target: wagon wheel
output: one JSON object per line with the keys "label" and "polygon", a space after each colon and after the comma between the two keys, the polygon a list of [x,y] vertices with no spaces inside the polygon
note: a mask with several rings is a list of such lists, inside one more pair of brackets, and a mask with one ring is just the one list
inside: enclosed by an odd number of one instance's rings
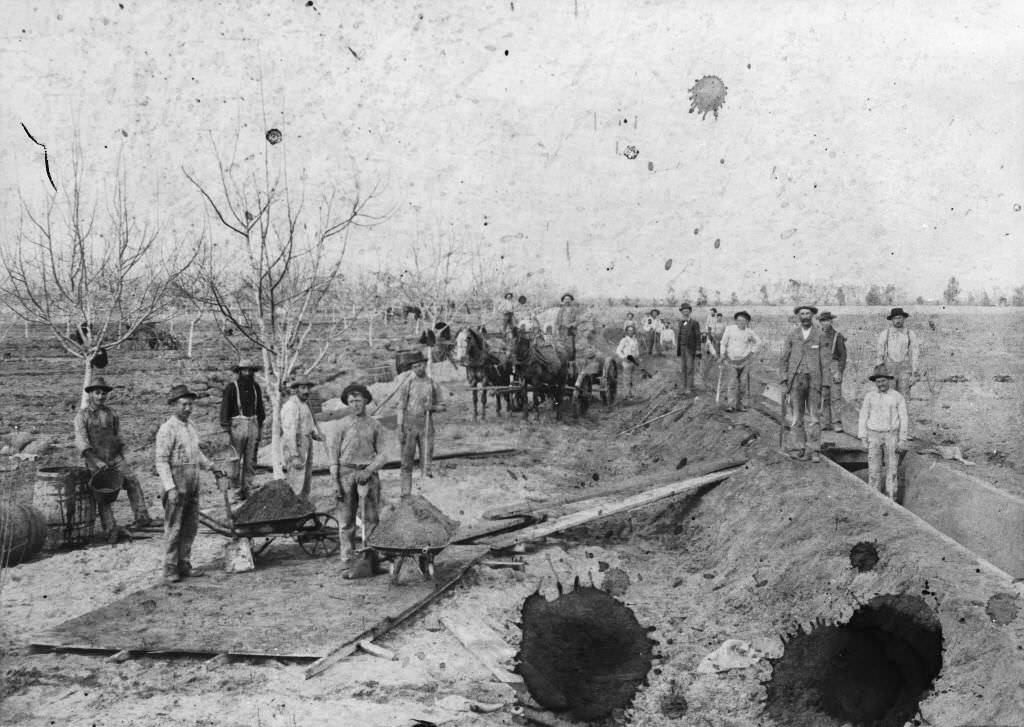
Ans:
{"label": "wagon wheel", "polygon": [[611,407],[614,403],[617,393],[617,378],[609,378],[605,384],[605,401],[607,406]]}
{"label": "wagon wheel", "polygon": [[339,525],[336,518],[328,514],[316,513],[305,518],[298,525],[296,538],[301,549],[308,555],[312,557],[328,557],[338,552],[340,547]]}
{"label": "wagon wheel", "polygon": [[585,374],[582,378],[578,387],[575,387],[572,396],[572,413],[575,418],[586,415],[589,408],[592,392],[593,381],[589,374]]}

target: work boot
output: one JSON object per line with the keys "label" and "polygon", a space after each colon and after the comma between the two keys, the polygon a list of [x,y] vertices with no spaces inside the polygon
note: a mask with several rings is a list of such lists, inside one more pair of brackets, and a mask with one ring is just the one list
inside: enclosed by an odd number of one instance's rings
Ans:
{"label": "work boot", "polygon": [[153,527],[156,523],[147,513],[141,517],[137,517],[132,523],[127,526],[130,529],[144,529]]}
{"label": "work boot", "polygon": [[181,581],[181,577],[177,569],[171,569],[165,568],[163,578],[166,583],[176,583]]}
{"label": "work boot", "polygon": [[196,568],[192,566],[190,562],[186,561],[179,565],[178,572],[182,578],[189,578],[202,577],[206,575],[202,568]]}

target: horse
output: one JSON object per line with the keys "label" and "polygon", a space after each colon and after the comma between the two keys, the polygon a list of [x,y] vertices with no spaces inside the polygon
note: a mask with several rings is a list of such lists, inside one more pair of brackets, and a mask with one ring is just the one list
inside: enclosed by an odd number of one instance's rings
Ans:
{"label": "horse", "polygon": [[[456,334],[451,356],[453,362],[466,368],[468,384],[471,388],[473,397],[474,421],[478,415],[478,390],[482,404],[482,418],[486,417],[487,391],[485,386],[504,386],[509,384],[513,367],[509,358],[490,349],[484,337],[485,329],[475,330],[471,328],[462,328]],[[511,405],[509,393],[495,394],[496,412],[500,417],[502,397],[508,409],[511,413]]]}
{"label": "horse", "polygon": [[539,404],[542,396],[551,399],[556,413],[556,420],[561,420],[561,402],[569,376],[568,363],[572,356],[565,358],[556,349],[554,345],[545,341],[541,335],[535,338],[514,328],[512,335],[512,357],[514,365],[514,375],[517,381],[521,382],[524,417],[528,417],[529,408],[526,404],[527,387],[532,388],[534,393],[533,408],[537,413],[538,421],[540,416]]}

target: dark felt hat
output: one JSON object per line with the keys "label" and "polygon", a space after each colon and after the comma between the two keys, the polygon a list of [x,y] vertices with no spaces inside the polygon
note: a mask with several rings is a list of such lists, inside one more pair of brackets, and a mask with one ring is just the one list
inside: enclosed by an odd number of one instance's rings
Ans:
{"label": "dark felt hat", "polygon": [[190,391],[186,385],[182,384],[176,384],[171,389],[168,395],[167,402],[168,404],[172,404],[182,398],[189,398],[194,399],[198,398],[198,395]]}
{"label": "dark felt hat", "polygon": [[793,308],[793,314],[799,314],[800,310],[806,309],[810,311],[812,315],[817,314],[818,312],[818,308],[812,305],[806,304],[801,304]]}
{"label": "dark felt hat", "polygon": [[692,307],[690,303],[688,302],[684,302],[679,306],[679,310],[680,312],[684,310],[690,310],[692,313]]}
{"label": "dark felt hat", "polygon": [[649,315],[653,316],[656,314],[660,316],[662,312],[658,309],[652,309],[649,314]]}
{"label": "dark felt hat", "polygon": [[261,370],[262,366],[258,364],[251,358],[242,358],[233,369],[236,373],[242,369],[249,369],[253,371]]}
{"label": "dark felt hat", "polygon": [[892,308],[889,314],[886,318],[891,321],[895,316],[909,317],[909,314],[900,307]]}
{"label": "dark felt hat", "polygon": [[827,321],[834,320],[835,316],[831,312],[827,311],[823,311],[818,317],[820,321]]}
{"label": "dark felt hat", "polygon": [[574,297],[571,293],[565,293],[560,299],[561,302],[564,302],[566,298],[568,298],[572,301],[574,302],[575,298]]}
{"label": "dark felt hat", "polygon": [[511,292],[507,292],[504,296],[504,298],[513,298],[514,296],[515,295]]}
{"label": "dark felt hat", "polygon": [[108,392],[114,388],[107,384],[103,377],[96,377],[91,384],[85,387],[84,390],[87,393],[96,390],[102,390]]}
{"label": "dark felt hat", "polygon": [[745,311],[740,311],[734,314],[734,320],[737,320],[742,317],[746,319],[749,323],[752,319],[750,314]]}
{"label": "dark felt hat", "polygon": [[366,386],[356,383],[354,383],[347,386],[343,391],[340,398],[343,404],[348,405],[349,396],[353,393],[361,393],[366,403],[370,403],[373,399],[372,395]]}
{"label": "dark felt hat", "polygon": [[876,366],[872,375],[867,378],[871,381],[874,381],[880,378],[894,379],[896,377],[889,372],[887,368],[884,364]]}
{"label": "dark felt hat", "polygon": [[316,385],[308,376],[297,375],[290,380],[288,384],[288,388],[291,389],[297,388],[301,386],[307,386],[312,387]]}

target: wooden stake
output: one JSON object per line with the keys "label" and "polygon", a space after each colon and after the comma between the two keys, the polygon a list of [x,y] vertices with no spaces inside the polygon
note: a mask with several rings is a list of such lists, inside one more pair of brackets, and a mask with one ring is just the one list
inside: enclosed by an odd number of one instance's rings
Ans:
{"label": "wooden stake", "polygon": [[394,661],[398,660],[397,654],[393,651],[384,647],[374,644],[371,640],[365,639],[358,642],[358,648],[367,653],[387,660]]}

